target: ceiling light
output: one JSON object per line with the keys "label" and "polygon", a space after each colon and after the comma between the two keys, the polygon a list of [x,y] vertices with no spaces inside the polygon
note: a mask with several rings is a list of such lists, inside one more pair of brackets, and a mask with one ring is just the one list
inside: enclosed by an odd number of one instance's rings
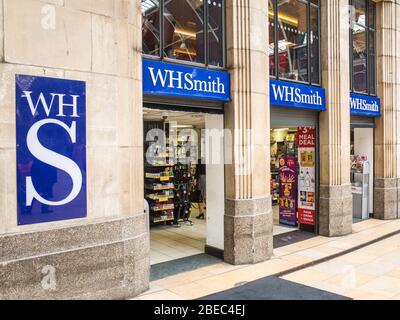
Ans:
{"label": "ceiling light", "polygon": [[181,29],[175,29],[174,33],[175,32],[177,34],[185,36],[192,38],[196,38],[196,33]]}
{"label": "ceiling light", "polygon": [[[285,23],[290,24],[297,27],[299,23],[298,21],[299,20],[294,17],[286,14],[280,13],[278,13],[278,19]],[[274,13],[273,11],[269,11],[269,15],[270,17],[274,17]]]}

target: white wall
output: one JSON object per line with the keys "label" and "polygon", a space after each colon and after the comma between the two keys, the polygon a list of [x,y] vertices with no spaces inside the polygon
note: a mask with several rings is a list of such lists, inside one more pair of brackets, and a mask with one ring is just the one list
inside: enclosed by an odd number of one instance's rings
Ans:
{"label": "white wall", "polygon": [[369,197],[370,197],[369,209],[370,213],[373,213],[373,198],[374,192],[373,194],[374,184],[374,152],[373,148],[374,144],[374,129],[370,128],[356,128],[354,131],[355,155],[365,155],[370,163],[371,167],[370,182],[370,193]]}
{"label": "white wall", "polygon": [[206,126],[206,130],[210,130],[215,129],[219,130],[214,140],[206,139],[206,152],[205,154],[207,162],[206,170],[207,214],[207,245],[223,250],[224,248],[224,230],[225,190],[224,167],[224,155],[223,140],[218,138],[218,133],[222,134],[224,127],[223,115],[206,115],[205,120]]}

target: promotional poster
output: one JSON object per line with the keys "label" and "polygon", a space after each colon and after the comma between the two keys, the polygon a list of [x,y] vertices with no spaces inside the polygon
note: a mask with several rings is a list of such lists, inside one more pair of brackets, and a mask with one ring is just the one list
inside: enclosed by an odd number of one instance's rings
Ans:
{"label": "promotional poster", "polygon": [[296,163],[296,159],[291,157],[282,157],[280,161],[279,175],[280,183],[279,212],[280,212],[280,223],[286,225],[293,226],[297,226],[297,180]]}
{"label": "promotional poster", "polygon": [[316,145],[315,143],[316,139],[315,128],[305,128],[303,127],[298,129],[298,143],[299,165],[298,202],[299,224],[315,225],[316,207],[315,201],[316,183],[315,160],[316,162]]}

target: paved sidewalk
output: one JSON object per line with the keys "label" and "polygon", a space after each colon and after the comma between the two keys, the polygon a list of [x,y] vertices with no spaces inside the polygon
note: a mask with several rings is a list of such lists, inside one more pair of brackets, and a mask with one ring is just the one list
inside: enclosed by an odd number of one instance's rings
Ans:
{"label": "paved sidewalk", "polygon": [[329,261],[288,275],[281,279],[299,285],[304,285],[312,288],[358,300],[400,300],[400,235],[398,235]]}
{"label": "paved sidewalk", "polygon": [[[255,265],[233,266],[222,262],[155,281],[151,282],[150,290],[137,298],[141,300],[181,300],[196,299],[234,288],[260,279],[294,270],[330,257],[341,254],[391,233],[400,231],[400,220],[390,221],[369,220],[353,225],[353,234],[344,237],[334,238],[317,237],[284,247],[274,250],[274,255],[271,260]],[[288,274],[284,279],[308,285],[319,275],[321,280],[325,280],[326,273],[313,270],[307,274],[297,273],[298,278],[291,278],[295,273]],[[378,259],[382,252],[379,245],[372,245],[369,252],[372,256]],[[361,298],[364,296],[356,292],[352,295],[351,289],[344,295],[353,298]],[[342,290],[331,291],[329,285],[321,285],[321,289],[339,294],[343,294]],[[354,258],[354,263],[363,263],[362,256]],[[343,271],[346,263],[336,270]],[[396,270],[392,270],[396,276]],[[369,260],[365,258],[367,264]],[[385,249],[389,250],[390,246]],[[308,279],[311,279],[309,284]]]}

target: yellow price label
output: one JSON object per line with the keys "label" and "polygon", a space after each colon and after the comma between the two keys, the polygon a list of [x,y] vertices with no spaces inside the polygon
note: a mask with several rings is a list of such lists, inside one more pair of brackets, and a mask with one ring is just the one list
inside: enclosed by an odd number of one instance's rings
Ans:
{"label": "yellow price label", "polygon": [[168,201],[168,197],[160,197],[159,200],[159,202],[163,202]]}
{"label": "yellow price label", "polygon": [[170,177],[168,176],[164,177],[161,177],[160,180],[164,182],[165,181],[169,181],[170,179]]}

